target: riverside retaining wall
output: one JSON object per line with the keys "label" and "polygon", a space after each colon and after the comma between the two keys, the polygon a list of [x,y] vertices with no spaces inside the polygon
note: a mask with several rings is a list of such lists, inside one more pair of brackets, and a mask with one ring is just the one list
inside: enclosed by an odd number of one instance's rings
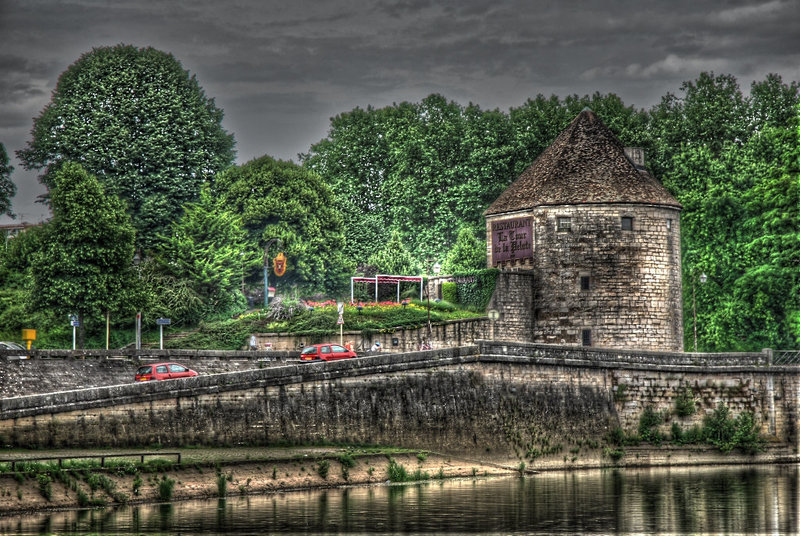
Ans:
{"label": "riverside retaining wall", "polygon": [[[794,449],[797,443],[798,387],[796,369],[770,366],[768,354],[692,354],[619,350],[481,341],[478,345],[425,352],[390,354],[326,363],[280,365],[157,383],[117,385],[0,399],[0,444],[22,447],[169,445],[186,444],[231,445],[330,441],[397,445],[479,457],[534,460],[566,457],[579,448],[601,448],[609,431],[618,426],[634,434],[642,411],[648,406],[666,416],[662,431],[667,435],[673,421],[686,428],[698,423],[721,402],[735,413],[752,411],[763,435],[775,443]],[[692,415],[679,418],[675,413],[676,396],[690,388],[698,410]]]}

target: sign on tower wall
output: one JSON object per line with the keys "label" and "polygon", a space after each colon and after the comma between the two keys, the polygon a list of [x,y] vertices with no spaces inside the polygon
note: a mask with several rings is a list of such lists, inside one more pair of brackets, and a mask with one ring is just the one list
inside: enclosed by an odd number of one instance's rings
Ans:
{"label": "sign on tower wall", "polygon": [[491,222],[491,234],[492,264],[496,265],[502,262],[514,260],[520,260],[533,257],[533,232],[532,221],[530,217],[521,217],[519,218],[497,220]]}

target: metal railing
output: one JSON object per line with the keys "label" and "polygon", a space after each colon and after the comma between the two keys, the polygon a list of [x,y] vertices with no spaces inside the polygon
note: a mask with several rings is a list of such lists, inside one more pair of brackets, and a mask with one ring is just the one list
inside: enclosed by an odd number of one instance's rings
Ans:
{"label": "metal railing", "polygon": [[181,452],[157,452],[155,453],[139,453],[117,454],[87,455],[60,456],[42,457],[27,457],[0,459],[0,463],[11,463],[11,471],[16,471],[16,464],[46,461],[57,461],[59,467],[63,467],[63,461],[70,460],[89,459],[100,460],[100,466],[105,467],[106,458],[139,458],[140,462],[144,463],[145,457],[160,457],[175,456],[179,465],[181,461]]}
{"label": "metal railing", "polygon": [[785,366],[800,365],[800,350],[774,350],[772,353],[772,364],[775,365]]}

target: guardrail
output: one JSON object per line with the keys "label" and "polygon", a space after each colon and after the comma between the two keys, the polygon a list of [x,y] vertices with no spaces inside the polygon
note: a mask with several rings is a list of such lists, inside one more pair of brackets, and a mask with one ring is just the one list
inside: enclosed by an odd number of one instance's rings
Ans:
{"label": "guardrail", "polygon": [[65,460],[92,459],[100,459],[100,466],[105,468],[105,460],[108,458],[134,458],[139,457],[141,463],[144,463],[144,457],[155,457],[176,456],[178,465],[181,461],[181,452],[160,452],[156,453],[140,453],[118,454],[86,455],[64,456],[40,457],[5,459],[0,459],[0,463],[10,463],[12,471],[16,470],[16,464],[25,463],[58,460],[58,467],[62,467]]}
{"label": "guardrail", "polygon": [[774,350],[772,353],[772,364],[783,366],[800,365],[800,350]]}
{"label": "guardrail", "polygon": [[224,350],[170,349],[163,350],[155,349],[143,349],[139,350],[127,348],[123,349],[106,350],[96,349],[79,350],[61,349],[48,349],[12,350],[0,349],[0,359],[17,359],[21,356],[32,359],[75,359],[96,358],[103,359],[116,358],[136,360],[143,359],[162,359],[166,360],[191,358],[224,359],[246,359],[250,360],[263,359],[284,359],[298,356],[299,351],[263,350],[250,351]]}

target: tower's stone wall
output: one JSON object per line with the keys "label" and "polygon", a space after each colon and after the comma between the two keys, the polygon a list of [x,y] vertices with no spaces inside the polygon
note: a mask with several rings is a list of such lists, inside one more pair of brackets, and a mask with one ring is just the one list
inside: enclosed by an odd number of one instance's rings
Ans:
{"label": "tower's stone wall", "polygon": [[[532,328],[527,338],[512,320],[514,312],[502,305],[514,300],[512,296],[497,295],[514,287],[498,286],[493,304],[497,304],[503,317],[498,325],[497,338],[507,337],[541,343],[578,344],[614,348],[634,348],[682,352],[683,344],[679,209],[673,207],[638,204],[580,204],[540,206],[525,212],[487,218],[488,263],[506,271],[517,271],[533,275],[525,279],[533,284]],[[491,230],[493,222],[520,217],[532,218],[533,258],[493,263]],[[503,318],[516,333],[503,333]],[[631,230],[623,229],[623,218],[630,218]]]}

